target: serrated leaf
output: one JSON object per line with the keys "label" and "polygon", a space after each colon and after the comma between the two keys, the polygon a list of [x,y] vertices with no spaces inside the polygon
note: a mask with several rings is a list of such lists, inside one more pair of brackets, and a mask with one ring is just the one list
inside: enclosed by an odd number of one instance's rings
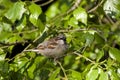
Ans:
{"label": "serrated leaf", "polygon": [[29,19],[31,23],[37,27],[38,27],[38,18],[39,16],[42,12],[41,8],[39,8],[41,7],[33,3],[29,6],[30,14],[31,12]]}
{"label": "serrated leaf", "polygon": [[85,10],[86,9],[84,9],[80,7],[78,8],[75,10],[74,9],[73,15],[76,19],[77,20],[85,24],[86,26],[87,24],[87,14]]}
{"label": "serrated leaf", "polygon": [[21,19],[21,18],[23,14],[26,10],[24,7],[24,2],[16,2],[13,6],[13,7],[9,9],[5,15],[10,21],[11,19],[12,24],[13,23],[18,19],[18,20]]}
{"label": "serrated leaf", "polygon": [[109,51],[109,54],[112,59],[117,61],[120,62],[120,50],[119,50],[115,48],[111,47]]}
{"label": "serrated leaf", "polygon": [[99,69],[91,69],[86,76],[86,80],[96,80],[98,77],[98,73],[99,75],[98,70]]}

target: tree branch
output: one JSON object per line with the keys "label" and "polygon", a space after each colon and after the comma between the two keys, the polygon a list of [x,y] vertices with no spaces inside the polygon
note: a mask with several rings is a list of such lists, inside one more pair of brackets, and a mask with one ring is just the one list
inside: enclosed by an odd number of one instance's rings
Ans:
{"label": "tree branch", "polygon": [[50,0],[44,3],[40,4],[40,6],[45,6],[49,4],[55,0]]}
{"label": "tree branch", "polygon": [[96,5],[96,6],[89,10],[88,9],[88,13],[90,13],[96,10],[97,10],[98,7],[103,4],[104,0],[101,1],[101,2]]}
{"label": "tree branch", "polygon": [[76,0],[74,5],[67,11],[67,15],[68,14],[77,8],[80,4],[82,0]]}

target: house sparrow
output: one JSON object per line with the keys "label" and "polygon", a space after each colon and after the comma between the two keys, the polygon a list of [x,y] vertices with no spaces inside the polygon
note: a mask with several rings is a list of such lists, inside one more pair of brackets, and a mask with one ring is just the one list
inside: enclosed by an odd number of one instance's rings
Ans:
{"label": "house sparrow", "polygon": [[37,53],[45,56],[48,57],[56,59],[60,57],[64,56],[64,54],[67,50],[68,48],[68,44],[66,42],[66,38],[64,34],[59,34],[58,36],[45,41],[41,43],[34,49],[28,50],[24,50],[27,51],[32,51],[37,52]]}

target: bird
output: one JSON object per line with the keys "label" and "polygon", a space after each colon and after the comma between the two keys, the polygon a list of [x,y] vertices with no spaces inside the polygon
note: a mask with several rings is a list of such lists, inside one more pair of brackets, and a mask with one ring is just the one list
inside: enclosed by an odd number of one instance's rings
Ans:
{"label": "bird", "polygon": [[66,36],[63,34],[59,34],[58,36],[51,38],[42,42],[43,43],[38,44],[38,46],[36,48],[28,50],[24,50],[26,51],[30,51],[37,52],[37,53],[47,57],[57,59],[65,55],[63,54],[67,51],[69,46],[68,45],[66,41]]}

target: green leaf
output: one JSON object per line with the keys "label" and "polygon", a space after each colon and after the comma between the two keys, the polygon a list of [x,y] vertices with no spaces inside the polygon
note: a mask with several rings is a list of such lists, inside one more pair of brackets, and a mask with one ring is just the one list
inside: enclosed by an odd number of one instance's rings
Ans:
{"label": "green leaf", "polygon": [[86,76],[86,80],[96,80],[98,77],[98,73],[99,75],[98,70],[99,69],[91,69]]}
{"label": "green leaf", "polygon": [[55,80],[56,77],[60,71],[60,68],[57,68],[50,76],[48,80]]}
{"label": "green leaf", "polygon": [[[34,61],[34,64],[36,64],[37,68],[39,68],[39,69],[43,67],[45,67],[44,63],[46,63],[46,58],[44,56],[37,56]],[[50,67],[50,65],[49,66],[47,66],[48,69]],[[39,67],[41,67],[39,68]],[[32,53],[33,54],[33,53]],[[36,54],[36,53],[35,54]],[[31,55],[32,56],[32,55]]]}
{"label": "green leaf", "polygon": [[119,18],[120,16],[120,3],[119,2],[120,0],[106,0],[106,1],[103,7],[104,7],[104,9],[105,13],[112,17],[113,18]]}
{"label": "green leaf", "polygon": [[9,20],[11,20],[12,23],[14,23],[17,19],[20,20],[23,14],[26,10],[24,7],[24,2],[16,2],[13,6],[13,7],[9,9],[5,15]]}
{"label": "green leaf", "polygon": [[19,32],[20,31],[26,26],[26,16],[23,16],[23,17],[19,23],[16,28]]}
{"label": "green leaf", "polygon": [[18,35],[14,35],[16,36],[10,37],[11,38],[7,39],[7,42],[14,42],[19,41],[23,41],[23,38]]}
{"label": "green leaf", "polygon": [[36,64],[32,63],[34,64],[28,68],[30,69],[27,69],[28,73],[28,76],[32,79],[33,79],[35,75],[33,74],[35,69],[36,69]]}
{"label": "green leaf", "polygon": [[0,0],[0,16],[3,16],[7,10],[13,6],[13,2],[12,4],[11,0]]}
{"label": "green leaf", "polygon": [[85,40],[84,33],[82,32],[77,32],[77,31],[71,34],[73,35],[70,37],[72,39],[73,47],[77,48],[75,49],[80,49],[80,46],[84,44]]}
{"label": "green leaf", "polygon": [[9,69],[9,64],[5,61],[1,60],[3,61],[0,61],[0,70],[1,74],[5,73],[4,74],[8,73]]}
{"label": "green leaf", "polygon": [[37,37],[38,33],[34,32],[30,33],[25,33],[23,36],[24,39],[35,39]]}
{"label": "green leaf", "polygon": [[97,56],[97,60],[95,61],[99,62],[99,61],[104,55],[104,51],[102,50],[98,52]]}
{"label": "green leaf", "polygon": [[115,73],[116,69],[113,67],[111,67],[109,71],[110,79],[113,80],[119,80],[120,78],[116,72]]}
{"label": "green leaf", "polygon": [[95,41],[99,44],[104,44],[105,42],[104,38],[100,35],[102,34],[95,33]]}
{"label": "green leaf", "polygon": [[87,33],[84,34],[84,37],[86,41],[85,45],[87,46],[91,46],[90,45],[93,41],[94,40],[94,36],[91,34],[87,32]]}
{"label": "green leaf", "polygon": [[45,26],[42,22],[41,19],[38,19],[37,23],[39,30],[39,31],[43,32],[44,28],[45,30]]}
{"label": "green leaf", "polygon": [[71,17],[69,21],[68,19],[68,24],[74,27],[74,28],[78,28],[79,26],[78,27],[78,22],[73,16],[72,19]]}
{"label": "green leaf", "polygon": [[71,70],[72,73],[71,74],[73,80],[82,80],[81,73],[74,70]]}
{"label": "green leaf", "polygon": [[59,4],[57,1],[51,5],[46,12],[47,17],[52,18],[55,16],[57,15],[55,14],[58,14],[60,12],[58,8]]}
{"label": "green leaf", "polygon": [[[30,65],[29,59],[25,57],[20,58],[21,55],[17,56],[14,60],[14,61],[10,66],[11,70],[19,71],[18,70],[24,71],[28,66],[29,63]],[[22,56],[23,56],[23,55],[22,54]]]}
{"label": "green leaf", "polygon": [[8,32],[12,31],[11,25],[7,23],[1,22],[0,23],[0,29],[1,27],[0,32],[4,31]]}
{"label": "green leaf", "polygon": [[41,8],[39,8],[41,7],[33,3],[29,6],[30,14],[31,12],[29,19],[31,23],[37,27],[39,26],[38,23],[38,18],[39,16],[42,12]]}
{"label": "green leaf", "polygon": [[117,61],[120,62],[120,50],[119,50],[115,48],[111,47],[109,51],[109,54],[112,59]]}
{"label": "green leaf", "polygon": [[4,31],[3,31],[1,32],[0,33],[0,41],[7,41],[8,39],[11,35],[12,34]]}
{"label": "green leaf", "polygon": [[78,8],[75,10],[74,9],[73,15],[76,19],[77,20],[85,24],[86,26],[87,24],[87,14],[85,10],[86,9],[84,9],[80,7]]}
{"label": "green leaf", "polygon": [[0,61],[5,60],[6,54],[4,53],[3,52],[0,48]]}
{"label": "green leaf", "polygon": [[102,71],[101,69],[100,71],[100,75],[99,80],[109,80],[108,75],[107,73]]}

